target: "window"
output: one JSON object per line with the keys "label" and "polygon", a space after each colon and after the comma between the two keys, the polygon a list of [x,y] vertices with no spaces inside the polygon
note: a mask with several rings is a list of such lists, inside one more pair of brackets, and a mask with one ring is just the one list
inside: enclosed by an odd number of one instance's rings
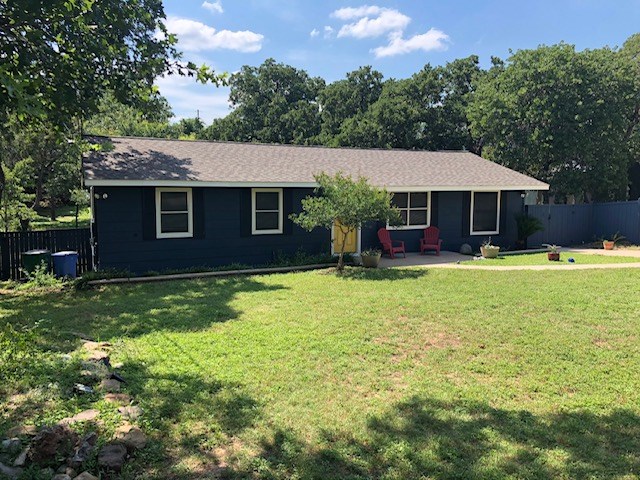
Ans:
{"label": "window", "polygon": [[392,200],[392,205],[396,206],[400,211],[402,219],[402,226],[396,228],[402,229],[425,228],[430,225],[430,213],[429,208],[431,197],[430,192],[394,192]]}
{"label": "window", "polygon": [[471,192],[471,234],[476,235],[499,234],[500,203],[500,192]]}
{"label": "window", "polygon": [[283,198],[282,189],[266,188],[256,188],[252,190],[252,234],[256,235],[261,234],[279,234],[283,233]]}
{"label": "window", "polygon": [[181,238],[193,236],[193,220],[192,197],[192,190],[188,188],[156,188],[156,238]]}

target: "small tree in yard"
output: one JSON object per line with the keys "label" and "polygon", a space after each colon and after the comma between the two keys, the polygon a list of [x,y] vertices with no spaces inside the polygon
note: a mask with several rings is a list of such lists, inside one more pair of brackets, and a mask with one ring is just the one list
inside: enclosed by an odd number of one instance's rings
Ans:
{"label": "small tree in yard", "polygon": [[318,186],[315,190],[315,195],[302,200],[303,211],[298,214],[291,214],[290,219],[296,224],[309,231],[317,227],[332,228],[337,220],[343,238],[333,247],[339,254],[337,269],[342,272],[344,265],[344,252],[347,236],[361,227],[366,223],[376,221],[386,221],[393,225],[400,225],[401,219],[399,211],[391,205],[392,194],[383,189],[372,187],[364,177],[356,180],[339,172],[333,176],[322,173],[315,176]]}

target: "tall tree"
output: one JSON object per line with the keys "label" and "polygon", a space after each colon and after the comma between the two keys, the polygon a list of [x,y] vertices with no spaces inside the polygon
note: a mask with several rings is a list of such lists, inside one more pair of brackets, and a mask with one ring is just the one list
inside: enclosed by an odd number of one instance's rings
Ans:
{"label": "tall tree", "polygon": [[371,66],[365,66],[347,74],[346,79],[335,82],[327,86],[320,94],[319,101],[321,106],[322,132],[321,142],[327,144],[332,143],[332,139],[340,132],[345,121],[351,118],[363,115],[372,104],[378,100],[383,88],[383,75],[379,71],[373,70]]}
{"label": "tall tree", "polygon": [[324,80],[317,77],[310,77],[306,71],[296,69],[270,58],[258,67],[245,66],[230,78],[230,101],[235,110],[226,118],[216,122],[200,136],[204,138],[243,141],[253,141],[277,143],[303,143],[319,132],[319,109],[317,103],[318,94],[324,87]]}
{"label": "tall tree", "polygon": [[578,52],[571,45],[559,44],[515,52],[505,65],[497,64],[481,81],[469,109],[473,132],[484,144],[483,152],[485,156],[507,166],[549,182],[555,195],[582,195],[595,200],[609,200],[626,198],[629,153],[626,131],[633,106],[634,81],[629,64],[615,51],[608,48]]}
{"label": "tall tree", "polygon": [[[153,86],[154,78],[163,73],[191,75],[202,81],[218,81],[222,79],[205,66],[199,67],[190,62],[184,63],[175,46],[177,38],[168,32],[163,22],[165,17],[161,0],[2,0],[0,4],[0,49],[2,61],[0,65],[0,125],[4,125],[11,116],[30,124],[43,119],[50,128],[68,129],[75,120],[85,118],[97,110],[98,102],[105,92],[112,91],[119,102],[131,104],[148,100],[154,91]],[[0,169],[0,191],[4,184],[3,169]]]}

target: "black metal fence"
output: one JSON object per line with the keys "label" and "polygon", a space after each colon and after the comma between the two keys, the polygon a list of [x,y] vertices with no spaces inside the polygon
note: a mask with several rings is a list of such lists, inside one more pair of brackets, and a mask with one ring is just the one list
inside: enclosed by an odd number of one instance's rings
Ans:
{"label": "black metal fence", "polygon": [[46,249],[54,253],[60,251],[70,250],[78,252],[78,273],[81,274],[92,269],[90,237],[90,228],[68,229],[55,230],[0,233],[0,279],[4,280],[21,278],[22,256],[23,252],[34,249]]}
{"label": "black metal fence", "polygon": [[633,201],[629,202],[614,202],[572,205],[533,205],[528,207],[529,215],[539,218],[546,229],[529,238],[528,245],[539,245],[545,243],[564,245],[570,245],[593,241],[601,237],[610,237],[617,232],[625,236],[631,243],[640,244],[640,201]]}

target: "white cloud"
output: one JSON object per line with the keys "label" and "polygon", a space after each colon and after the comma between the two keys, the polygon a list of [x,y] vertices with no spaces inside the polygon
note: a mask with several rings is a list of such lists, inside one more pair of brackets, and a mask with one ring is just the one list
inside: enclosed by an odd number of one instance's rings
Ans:
{"label": "white cloud", "polygon": [[411,18],[403,14],[397,10],[375,6],[365,6],[356,8],[350,7],[339,9],[333,12],[331,16],[344,21],[354,20],[353,22],[344,24],[340,29],[338,33],[338,37],[352,37],[361,39],[366,38],[377,37],[386,33],[396,31],[403,31],[411,21]]}
{"label": "white cloud", "polygon": [[320,32],[315,28],[310,32],[310,36],[313,38],[318,36]]}
{"label": "white cloud", "polygon": [[401,32],[395,32],[389,35],[389,45],[378,47],[371,51],[379,58],[409,53],[418,50],[426,51],[441,50],[448,48],[446,42],[449,40],[449,36],[439,30],[433,28],[425,33],[416,35],[407,39],[404,39]]}
{"label": "white cloud", "polygon": [[330,26],[324,26],[324,38],[330,38],[332,35],[334,31],[334,29]]}
{"label": "white cloud", "polygon": [[335,11],[331,14],[332,17],[337,18],[341,20],[349,20],[366,16],[373,15],[378,15],[384,9],[377,6],[365,6],[359,7],[347,7],[339,9]]}
{"label": "white cloud", "polygon": [[222,49],[234,50],[241,52],[258,52],[262,47],[263,35],[248,30],[242,31],[217,30],[203,23],[188,19],[176,17],[168,17],[166,23],[167,30],[172,33],[177,35],[180,48],[186,51],[198,51]]}
{"label": "white cloud", "polygon": [[217,0],[213,2],[210,2],[205,0],[202,4],[202,8],[203,8],[213,13],[218,13],[222,14],[224,11],[221,2],[221,0]]}

